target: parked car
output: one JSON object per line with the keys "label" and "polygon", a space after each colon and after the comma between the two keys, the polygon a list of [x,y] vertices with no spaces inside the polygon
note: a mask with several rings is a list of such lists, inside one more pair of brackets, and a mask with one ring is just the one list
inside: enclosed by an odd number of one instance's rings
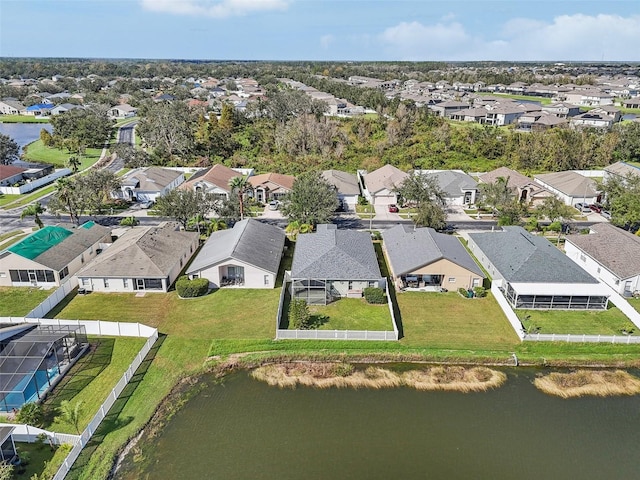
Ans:
{"label": "parked car", "polygon": [[277,200],[273,200],[269,202],[268,206],[269,210],[278,210],[279,206],[279,202]]}
{"label": "parked car", "polygon": [[585,213],[589,213],[592,211],[587,203],[579,202],[575,204],[574,207],[581,212]]}
{"label": "parked car", "polygon": [[611,219],[611,213],[609,211],[605,210],[601,210],[600,214],[605,218],[607,219]]}
{"label": "parked car", "polygon": [[590,204],[589,207],[592,211],[597,213],[601,213],[602,209],[602,206],[596,203],[592,204]]}
{"label": "parked car", "polygon": [[395,204],[392,204],[388,205],[388,212],[393,213],[397,213],[399,212],[399,208]]}
{"label": "parked car", "polygon": [[141,202],[140,204],[140,208],[143,209],[147,209],[151,208],[154,204],[156,202],[151,201],[147,201],[145,202]]}

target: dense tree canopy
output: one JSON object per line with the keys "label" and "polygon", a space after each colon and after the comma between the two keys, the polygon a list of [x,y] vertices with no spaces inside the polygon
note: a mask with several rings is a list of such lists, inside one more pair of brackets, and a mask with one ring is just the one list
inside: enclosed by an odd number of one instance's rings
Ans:
{"label": "dense tree canopy", "polygon": [[0,165],[7,165],[13,162],[18,159],[19,148],[16,142],[10,137],[6,135],[0,133]]}
{"label": "dense tree canopy", "polygon": [[338,205],[338,199],[336,191],[334,187],[325,181],[320,172],[312,171],[299,176],[295,181],[291,190],[286,197],[282,209],[282,213],[292,222],[296,221],[302,224],[306,224],[315,225],[323,223],[330,223],[332,217]]}
{"label": "dense tree canopy", "polygon": [[209,214],[213,209],[216,201],[213,195],[201,192],[187,189],[173,189],[165,195],[157,198],[155,208],[160,215],[174,218],[186,229],[190,219],[198,215],[205,216]]}
{"label": "dense tree canopy", "polygon": [[54,143],[61,148],[63,146],[67,147],[71,146],[70,150],[91,147],[101,147],[111,134],[112,124],[107,115],[107,108],[104,106],[94,106],[83,109],[76,109],[70,110],[59,115],[52,116],[50,122],[53,127],[53,135]]}

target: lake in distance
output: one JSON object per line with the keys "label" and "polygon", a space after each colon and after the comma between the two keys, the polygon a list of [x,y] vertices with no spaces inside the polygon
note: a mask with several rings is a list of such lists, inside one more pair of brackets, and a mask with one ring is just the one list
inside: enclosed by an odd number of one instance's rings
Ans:
{"label": "lake in distance", "polygon": [[636,450],[640,444],[640,397],[590,398],[564,400],[543,394],[533,386],[536,370],[507,369],[508,380],[502,388],[483,393],[421,392],[406,388],[381,390],[319,389],[279,389],[251,379],[246,371],[233,374],[214,385],[212,377],[202,377],[207,386],[190,400],[166,425],[161,435],[153,440],[151,447],[143,442],[144,454],[148,460],[142,470],[127,457],[116,477],[120,479],[292,479],[522,479],[640,479]]}

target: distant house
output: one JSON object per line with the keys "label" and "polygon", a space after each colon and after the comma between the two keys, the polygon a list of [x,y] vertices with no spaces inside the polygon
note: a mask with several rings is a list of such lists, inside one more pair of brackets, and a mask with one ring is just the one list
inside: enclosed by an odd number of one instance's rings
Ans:
{"label": "distant house", "polygon": [[520,227],[504,227],[500,230],[469,234],[468,247],[491,277],[494,284],[501,289],[507,300],[514,308],[539,309],[603,310],[607,308],[609,293],[608,289],[543,237],[533,235]]}
{"label": "distant house", "polygon": [[50,103],[39,103],[30,106],[26,108],[25,115],[42,116],[47,116],[51,114],[51,110],[54,108],[54,105]]}
{"label": "distant house", "polygon": [[624,106],[625,108],[634,109],[640,109],[640,96],[635,96],[637,97],[634,97],[624,101]]}
{"label": "distant house", "polygon": [[565,118],[572,117],[581,113],[580,106],[562,102],[557,102],[549,105],[542,105],[541,107],[542,111],[547,112],[554,115],[558,117]]}
{"label": "distant house", "polygon": [[543,115],[533,122],[531,126],[531,131],[542,131],[547,130],[553,128],[566,128],[569,124],[569,120],[550,114],[546,115]]}
{"label": "distant house", "polygon": [[335,188],[338,195],[338,197],[345,209],[354,211],[360,195],[360,187],[356,175],[336,170],[326,170],[322,172],[322,177],[331,185]]}
{"label": "distant house", "polygon": [[459,170],[418,170],[414,174],[424,174],[436,180],[437,184],[444,194],[448,205],[462,206],[475,204],[478,193],[478,189],[477,182],[469,175]]}
{"label": "distant house", "polygon": [[564,97],[567,103],[583,106],[596,106],[611,105],[613,104],[614,96],[598,90],[576,90],[572,91],[564,92]]}
{"label": "distant house", "polygon": [[589,235],[570,235],[566,237],[565,248],[566,255],[592,275],[606,284],[619,294],[627,297],[640,290],[640,237],[607,223],[599,223],[591,226]]}
{"label": "distant house", "polygon": [[121,105],[116,105],[110,108],[108,114],[110,118],[114,119],[118,119],[132,117],[137,114],[137,108],[131,106],[127,104],[119,104]]}
{"label": "distant house", "polygon": [[276,173],[268,173],[264,174],[260,174],[249,177],[249,182],[251,186],[252,190],[249,194],[257,201],[261,203],[266,203],[272,200],[281,200],[292,190],[295,179],[293,176]]}
{"label": "distant house", "polygon": [[396,191],[409,176],[408,174],[391,165],[388,164],[372,172],[368,173],[365,171],[358,171],[359,180],[361,184],[363,196],[373,205],[386,205],[398,203]]}
{"label": "distant house", "polygon": [[443,117],[449,117],[457,111],[464,110],[469,108],[469,103],[456,101],[451,100],[435,104],[428,107],[431,110],[437,115]]}
{"label": "distant house", "polygon": [[23,176],[27,169],[11,165],[4,165],[0,164],[0,186],[10,186],[19,181],[23,179]]}
{"label": "distant house", "polygon": [[625,180],[629,176],[640,176],[640,167],[624,162],[616,162],[604,168],[604,180],[606,181],[611,178],[616,178],[621,180]]}
{"label": "distant house", "polygon": [[155,227],[134,227],[130,229],[108,247],[96,258],[77,273],[79,287],[89,291],[108,292],[130,292],[137,291],[166,292],[199,247],[199,233],[179,231],[175,224],[166,224]]}
{"label": "distant house", "polygon": [[79,105],[68,103],[63,103],[51,109],[51,115],[58,115],[67,111],[75,109],[83,109],[83,107]]}
{"label": "distant house", "polygon": [[130,201],[143,202],[154,201],[180,185],[184,182],[184,173],[180,171],[153,166],[130,171],[122,178],[120,190],[113,194],[118,198]]}
{"label": "distant house", "polygon": [[171,102],[176,99],[173,95],[164,93],[166,94],[160,94],[152,98],[156,102]]}
{"label": "distant house", "polygon": [[594,180],[583,176],[573,171],[564,171],[545,174],[539,174],[534,176],[534,181],[554,194],[566,204],[573,206],[577,203],[586,203],[588,204],[596,202],[598,198],[598,193],[596,189],[596,184]]}
{"label": "distant house", "polygon": [[422,291],[431,291],[443,288],[450,290],[465,289],[482,286],[484,275],[479,267],[466,250],[457,237],[436,232],[433,228],[415,228],[409,225],[397,225],[383,233],[383,246],[390,269],[394,285],[399,289],[414,289]]}
{"label": "distant house", "polygon": [[64,279],[72,276],[96,256],[105,244],[111,242],[110,229],[91,222],[87,222],[79,227],[46,226],[6,249],[0,253],[0,286],[33,287],[50,288],[60,286]]}
{"label": "distant house", "polygon": [[23,104],[16,100],[12,99],[4,99],[0,101],[0,114],[17,115],[26,114],[26,108]]}
{"label": "distant house", "polygon": [[364,289],[368,287],[385,287],[385,282],[381,275],[370,233],[351,230],[338,230],[335,224],[322,224],[317,226],[317,232],[298,235],[291,270],[291,298],[305,300],[308,304],[325,305],[342,297],[362,297]]}
{"label": "distant house", "polygon": [[455,111],[450,114],[450,118],[453,120],[468,122],[483,123],[486,117],[487,113],[487,109],[483,107],[476,107],[474,108],[468,108],[460,110]]}
{"label": "distant house", "polygon": [[208,193],[221,200],[228,199],[231,192],[230,182],[233,178],[245,176],[241,171],[232,169],[221,164],[217,164],[209,168],[201,170],[192,175],[180,188]]}
{"label": "distant house", "polygon": [[252,219],[246,219],[236,223],[232,229],[213,232],[186,272],[190,278],[207,278],[212,288],[226,287],[230,286],[248,288],[274,288],[284,247],[285,237],[284,231],[278,227]]}
{"label": "distant house", "polygon": [[482,190],[482,184],[493,184],[501,177],[507,180],[507,185],[514,188],[518,201],[535,205],[541,204],[546,197],[554,196],[554,194],[530,178],[514,170],[504,167],[500,167],[492,171],[484,174],[479,177],[481,183],[480,190]]}
{"label": "distant house", "polygon": [[600,129],[607,129],[611,128],[614,122],[614,118],[606,113],[590,111],[575,116],[570,119],[570,125],[577,128],[584,127],[588,127]]}
{"label": "distant house", "polygon": [[486,116],[483,122],[485,124],[499,126],[509,125],[515,123],[519,117],[525,113],[525,109],[515,104],[513,105],[497,105],[497,106],[488,108]]}

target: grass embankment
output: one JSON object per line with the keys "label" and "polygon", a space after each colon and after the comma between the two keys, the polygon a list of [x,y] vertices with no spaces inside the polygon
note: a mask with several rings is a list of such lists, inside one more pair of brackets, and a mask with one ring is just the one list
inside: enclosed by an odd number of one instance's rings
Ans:
{"label": "grass embankment", "polygon": [[20,194],[4,194],[0,193],[0,207],[2,207],[20,198]]}
{"label": "grass embankment", "polygon": [[50,119],[46,118],[36,118],[35,116],[27,115],[16,115],[4,114],[0,116],[0,123],[48,123]]}
{"label": "grass embankment", "polygon": [[[63,149],[62,150],[52,147],[46,147],[41,140],[36,140],[25,147],[23,156],[24,160],[35,162],[41,162],[54,165],[58,167],[66,167],[68,159],[75,154],[70,153]],[[81,158],[81,164],[78,170],[84,170],[98,161],[101,155],[102,149],[94,148],[87,148]]]}
{"label": "grass embankment", "polygon": [[617,307],[612,306],[606,310],[600,311],[536,310],[517,310],[524,326],[532,333],[547,333],[580,335],[584,334],[591,335],[620,335],[624,333],[637,335],[636,328]]}
{"label": "grass embankment", "polygon": [[291,363],[285,364],[268,365],[256,368],[250,373],[254,378],[280,388],[294,388],[299,385],[321,388],[371,388],[375,389],[405,387],[426,391],[456,391],[464,393],[482,391],[498,387],[506,381],[506,374],[485,367],[435,366],[422,369],[399,372],[375,366],[370,366],[363,370],[357,370],[349,363]]}
{"label": "grass embankment", "polygon": [[0,316],[11,316],[20,317],[25,315],[47,298],[54,290],[42,290],[37,288],[23,287],[0,287]]}
{"label": "grass embankment", "polygon": [[640,312],[640,298],[629,298],[631,299],[627,299],[628,303],[637,311]]}
{"label": "grass embankment", "polygon": [[595,371],[585,370],[579,370],[571,373],[564,373],[554,372],[547,375],[538,377],[534,381],[535,386],[545,393],[563,398],[572,398],[586,396],[597,396],[602,397],[626,395],[635,395],[640,393],[640,380],[624,371],[618,370],[614,371],[600,370]]}
{"label": "grass embankment", "polygon": [[35,201],[55,191],[56,189],[55,183],[51,185],[37,189],[34,193],[22,195],[18,195],[18,199],[14,201],[3,206],[2,208],[6,210],[15,208],[23,206]]}

